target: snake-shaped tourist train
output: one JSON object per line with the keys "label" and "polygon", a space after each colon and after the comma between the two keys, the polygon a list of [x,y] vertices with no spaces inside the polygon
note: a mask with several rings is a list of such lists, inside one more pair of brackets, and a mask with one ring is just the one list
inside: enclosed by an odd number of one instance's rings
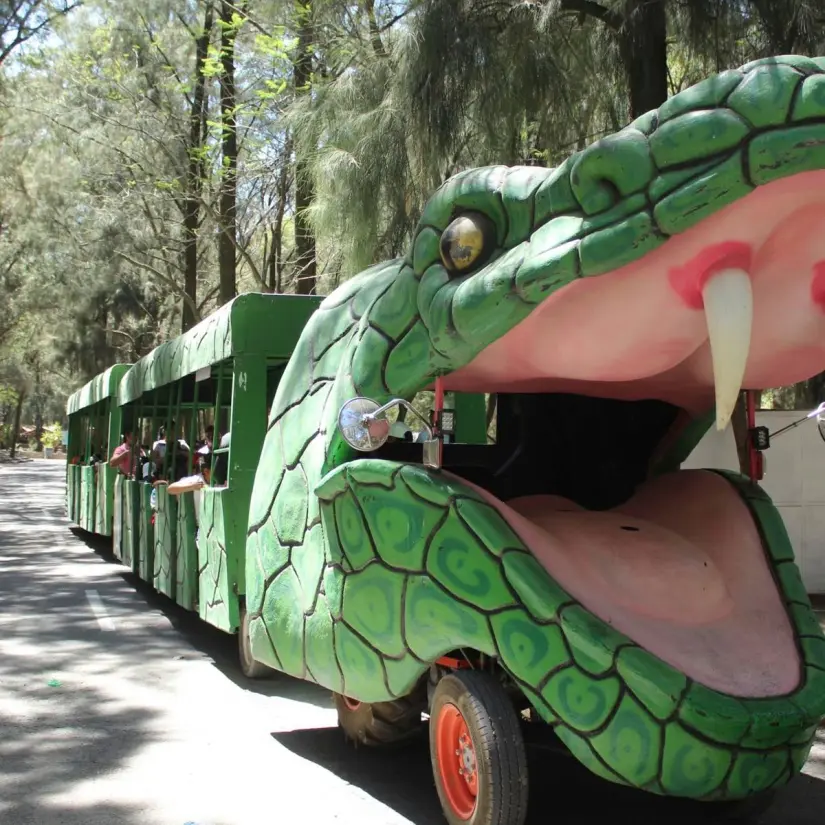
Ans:
{"label": "snake-shaped tourist train", "polygon": [[[825,638],[806,594],[781,517],[753,474],[679,468],[709,427],[725,428],[747,391],[794,384],[825,370],[825,59],[790,56],[760,60],[706,79],[554,168],[497,166],[463,171],[446,181],[427,202],[405,257],[372,267],[344,283],[305,313],[278,378],[267,422],[233,418],[233,450],[242,426],[257,439],[252,466],[233,463],[243,496],[232,513],[243,535],[234,558],[209,544],[216,518],[203,514],[191,564],[201,572],[193,610],[226,610],[225,630],[240,630],[249,675],[266,666],[333,691],[341,725],[352,740],[367,745],[397,744],[419,734],[427,715],[436,789],[451,825],[521,825],[528,795],[523,725],[544,725],[573,756],[601,778],[656,794],[707,801],[730,813],[786,784],[802,769],[825,711]],[[457,414],[443,400],[463,394],[496,396],[498,413],[496,443],[460,443],[451,435]],[[390,438],[389,419],[401,409],[411,430],[420,417],[410,403],[421,391],[434,391],[435,415],[419,425],[424,442]],[[235,368],[232,404],[242,404],[250,373]],[[268,331],[288,322],[287,311],[253,316]],[[125,373],[113,412],[133,401]],[[213,362],[180,356],[180,375]],[[226,340],[240,341],[237,320],[219,329]],[[203,341],[210,318],[183,337]]]}

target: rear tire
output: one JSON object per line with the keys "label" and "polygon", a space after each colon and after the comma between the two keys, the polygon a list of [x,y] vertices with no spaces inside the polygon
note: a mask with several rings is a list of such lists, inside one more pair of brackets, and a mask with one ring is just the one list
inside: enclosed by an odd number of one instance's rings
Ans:
{"label": "rear tire", "polygon": [[382,747],[404,744],[420,736],[423,732],[422,713],[424,709],[423,704],[416,694],[388,702],[368,703],[358,702],[340,694],[333,693],[334,702],[338,715],[338,722],[346,737],[355,744],[373,747]]}
{"label": "rear tire", "polygon": [[238,637],[239,662],[244,676],[250,679],[259,680],[272,676],[274,671],[266,665],[254,659],[252,655],[249,634],[249,619],[244,605],[240,609],[240,625]]}
{"label": "rear tire", "polygon": [[430,750],[436,787],[445,817],[451,825],[523,825],[527,814],[528,786],[526,750],[520,724],[511,700],[499,682],[491,675],[476,671],[457,671],[442,678],[435,687],[430,714]]}

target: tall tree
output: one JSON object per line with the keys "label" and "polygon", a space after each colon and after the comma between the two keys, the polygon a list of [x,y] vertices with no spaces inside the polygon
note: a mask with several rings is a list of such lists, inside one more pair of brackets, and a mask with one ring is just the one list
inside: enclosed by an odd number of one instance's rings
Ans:
{"label": "tall tree", "polygon": [[[311,294],[315,292],[317,277],[316,244],[315,234],[307,213],[314,199],[313,181],[309,170],[308,150],[296,146],[295,173],[295,208],[296,294]],[[297,37],[293,67],[293,86],[296,97],[306,98],[310,96],[313,73],[314,37],[313,11],[310,4],[304,0],[295,0],[295,21]]]}
{"label": "tall tree", "polygon": [[237,185],[238,144],[236,116],[237,101],[235,79],[235,44],[238,31],[243,22],[245,3],[237,7],[227,0],[220,0],[219,24],[221,31],[221,70],[219,76],[220,93],[222,164],[220,174],[220,199],[219,204],[220,226],[218,243],[219,283],[219,304],[225,304],[236,296]]}
{"label": "tall tree", "polygon": [[213,26],[214,9],[212,0],[206,0],[204,11],[204,20],[202,28],[194,34],[195,42],[195,64],[193,70],[194,84],[189,113],[188,159],[185,177],[184,195],[182,199],[183,227],[184,297],[181,316],[181,332],[186,331],[196,323],[194,307],[197,301],[198,271],[199,267],[198,246],[202,201],[201,196],[205,171],[205,159],[204,146],[206,130],[206,78],[204,68]]}

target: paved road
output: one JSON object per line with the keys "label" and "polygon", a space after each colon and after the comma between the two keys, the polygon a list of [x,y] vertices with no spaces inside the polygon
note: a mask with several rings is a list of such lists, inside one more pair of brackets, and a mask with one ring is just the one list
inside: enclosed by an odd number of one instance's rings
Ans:
{"label": "paved road", "polygon": [[[398,755],[351,749],[341,739],[327,693],[280,675],[266,684],[245,681],[235,663],[234,640],[204,625],[143,586],[97,546],[71,531],[62,516],[63,463],[39,461],[0,466],[0,825],[356,825],[443,825],[432,781],[425,743]],[[697,810],[597,782],[567,758],[531,753],[531,823],[601,823],[612,818],[697,824]],[[825,807],[825,735],[802,776],[783,791],[764,823],[768,825],[820,825]]]}

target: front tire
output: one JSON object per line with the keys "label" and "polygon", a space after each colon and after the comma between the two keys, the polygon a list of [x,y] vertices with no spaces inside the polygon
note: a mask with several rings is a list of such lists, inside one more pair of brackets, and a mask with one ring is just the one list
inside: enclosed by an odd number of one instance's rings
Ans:
{"label": "front tire", "polygon": [[446,819],[452,825],[523,825],[527,814],[528,788],[526,751],[520,725],[511,700],[498,681],[490,675],[476,671],[458,671],[442,678],[435,687],[430,714],[430,750],[436,787]]}
{"label": "front tire", "polygon": [[334,692],[333,697],[338,716],[338,722],[346,737],[355,744],[376,747],[404,744],[420,735],[423,727],[421,718],[423,707],[418,695],[414,695],[387,702],[367,703],[359,702]]}
{"label": "front tire", "polygon": [[249,633],[249,622],[246,609],[244,605],[240,609],[240,626],[238,636],[239,663],[244,676],[253,680],[258,680],[266,678],[272,675],[274,671],[264,664],[254,659],[252,655]]}

